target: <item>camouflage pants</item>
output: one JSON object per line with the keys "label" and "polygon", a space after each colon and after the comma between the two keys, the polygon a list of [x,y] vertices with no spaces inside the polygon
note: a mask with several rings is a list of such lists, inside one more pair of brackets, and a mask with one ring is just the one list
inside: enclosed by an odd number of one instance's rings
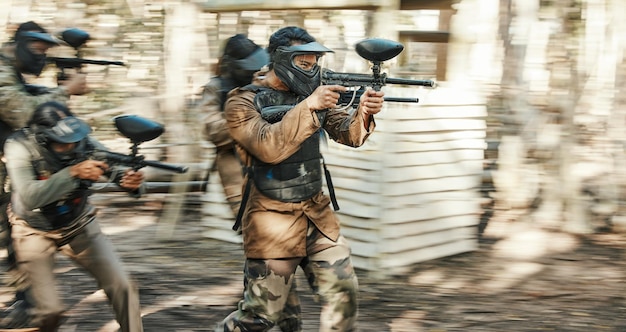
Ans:
{"label": "camouflage pants", "polygon": [[[343,236],[335,243],[320,235],[314,238],[314,244],[307,247],[320,247],[320,242],[328,242],[325,249],[302,258],[278,259],[246,259],[244,270],[244,298],[239,303],[237,309],[217,325],[216,332],[230,332],[269,331],[274,325],[279,325],[282,331],[302,331],[299,302],[295,288],[295,273],[298,266],[302,268],[317,300],[322,302],[319,331],[354,331],[357,314],[357,299],[358,283],[350,258],[350,250]],[[307,237],[308,246],[311,237]]]}

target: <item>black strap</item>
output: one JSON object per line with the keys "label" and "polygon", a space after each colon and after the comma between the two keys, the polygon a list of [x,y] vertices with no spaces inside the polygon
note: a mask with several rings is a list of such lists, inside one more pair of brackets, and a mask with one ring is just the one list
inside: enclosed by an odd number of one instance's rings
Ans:
{"label": "black strap", "polygon": [[23,128],[15,134],[15,139],[19,141],[24,146],[25,146],[31,155],[32,159],[32,164],[37,176],[43,176],[47,173],[47,165],[39,149],[39,145],[36,141],[35,135],[30,132],[27,128]]}
{"label": "black strap", "polygon": [[332,204],[335,211],[337,211],[341,208],[339,208],[334,189],[330,173],[328,170],[323,157],[322,158],[322,163],[327,184],[328,190],[329,188],[329,193]]}
{"label": "black strap", "polygon": [[235,232],[240,228],[243,216],[248,199],[250,194],[252,173],[247,166],[247,171],[246,182],[240,205],[239,210],[237,214],[235,223],[232,228]]}

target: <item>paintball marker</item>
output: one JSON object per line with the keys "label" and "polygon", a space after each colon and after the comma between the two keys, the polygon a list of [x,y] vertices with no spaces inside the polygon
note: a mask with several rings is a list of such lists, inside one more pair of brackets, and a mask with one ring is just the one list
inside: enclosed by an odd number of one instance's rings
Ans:
{"label": "paintball marker", "polygon": [[95,150],[88,153],[92,159],[101,160],[107,162],[110,166],[115,165],[121,165],[131,167],[135,170],[148,166],[178,173],[186,173],[189,167],[168,164],[157,161],[145,160],[144,156],[138,154],[138,148],[140,143],[152,140],[160,136],[164,131],[164,127],[160,124],[145,118],[133,115],[122,115],[114,118],[114,122],[117,129],[120,133],[131,141],[131,154],[129,155],[102,150]]}
{"label": "paintball marker", "polygon": [[124,63],[119,61],[94,60],[81,58],[79,48],[85,44],[90,38],[89,33],[77,28],[70,28],[61,32],[60,37],[65,43],[75,49],[76,53],[76,58],[54,57],[47,57],[47,61],[55,64],[60,71],[57,76],[57,80],[61,81],[66,79],[65,69],[71,68],[80,69],[84,64],[105,65],[111,65],[124,66]]}
{"label": "paintball marker", "polygon": [[[381,73],[381,66],[383,62],[393,58],[403,51],[404,47],[402,44],[391,40],[376,38],[370,38],[359,42],[355,45],[355,49],[358,55],[372,63],[372,75],[355,73],[343,73],[335,72],[326,69],[321,72],[322,84],[327,85],[341,85],[347,87],[359,87],[359,90],[352,90],[341,94],[339,103],[347,108],[351,106],[356,107],[353,103],[363,92],[366,86],[371,87],[378,92],[385,84],[395,84],[434,87],[436,83],[430,80],[415,80],[395,78],[389,78],[386,73]],[[419,102],[418,98],[407,98],[385,97],[384,100],[390,102]]]}

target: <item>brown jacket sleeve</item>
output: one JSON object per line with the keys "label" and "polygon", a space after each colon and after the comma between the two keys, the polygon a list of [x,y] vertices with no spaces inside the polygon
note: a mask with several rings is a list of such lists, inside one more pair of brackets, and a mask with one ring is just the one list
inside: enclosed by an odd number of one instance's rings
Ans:
{"label": "brown jacket sleeve", "polygon": [[225,107],[225,114],[230,132],[234,140],[245,150],[263,162],[273,164],[279,163],[298,151],[300,144],[320,128],[320,124],[317,118],[302,103],[297,105],[286,114],[282,121],[272,124],[262,119],[260,114],[255,108],[253,102],[255,93],[250,91],[234,90],[230,95]]}
{"label": "brown jacket sleeve", "polygon": [[375,127],[375,123],[372,116],[370,121],[367,125],[367,129],[365,129],[364,120],[360,108],[351,112],[336,110],[331,110],[327,111],[324,128],[328,133],[330,138],[341,144],[353,147],[357,147],[361,146],[373,131]]}
{"label": "brown jacket sleeve", "polygon": [[[256,93],[237,89],[231,92],[225,107],[225,114],[230,132],[234,140],[245,150],[263,162],[273,164],[279,163],[286,159],[298,150],[301,144],[321,127],[318,117],[308,109],[304,103],[299,103],[285,115],[281,121],[271,124],[261,118],[260,114],[255,108],[253,102]],[[362,145],[375,126],[372,120],[368,126],[369,130],[365,129],[360,109],[349,113],[344,111],[334,110],[327,111],[324,128],[332,139],[341,144],[356,147]],[[244,158],[244,162],[249,161]]]}

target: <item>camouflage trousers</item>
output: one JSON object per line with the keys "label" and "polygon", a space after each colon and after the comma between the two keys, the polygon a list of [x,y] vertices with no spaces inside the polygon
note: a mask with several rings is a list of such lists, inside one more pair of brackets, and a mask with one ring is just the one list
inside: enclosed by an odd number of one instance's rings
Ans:
{"label": "camouflage trousers", "polygon": [[244,298],[238,303],[238,308],[217,325],[216,332],[237,332],[268,331],[277,324],[282,331],[302,331],[300,312],[300,305],[296,290],[295,275],[298,265],[303,270],[317,301],[321,301],[322,305],[319,331],[355,331],[357,312],[357,301],[358,283],[350,258],[350,250],[343,236],[336,242],[331,241],[316,231],[317,236],[307,236],[307,248],[325,248],[306,257],[283,259],[246,259],[244,270]]}

